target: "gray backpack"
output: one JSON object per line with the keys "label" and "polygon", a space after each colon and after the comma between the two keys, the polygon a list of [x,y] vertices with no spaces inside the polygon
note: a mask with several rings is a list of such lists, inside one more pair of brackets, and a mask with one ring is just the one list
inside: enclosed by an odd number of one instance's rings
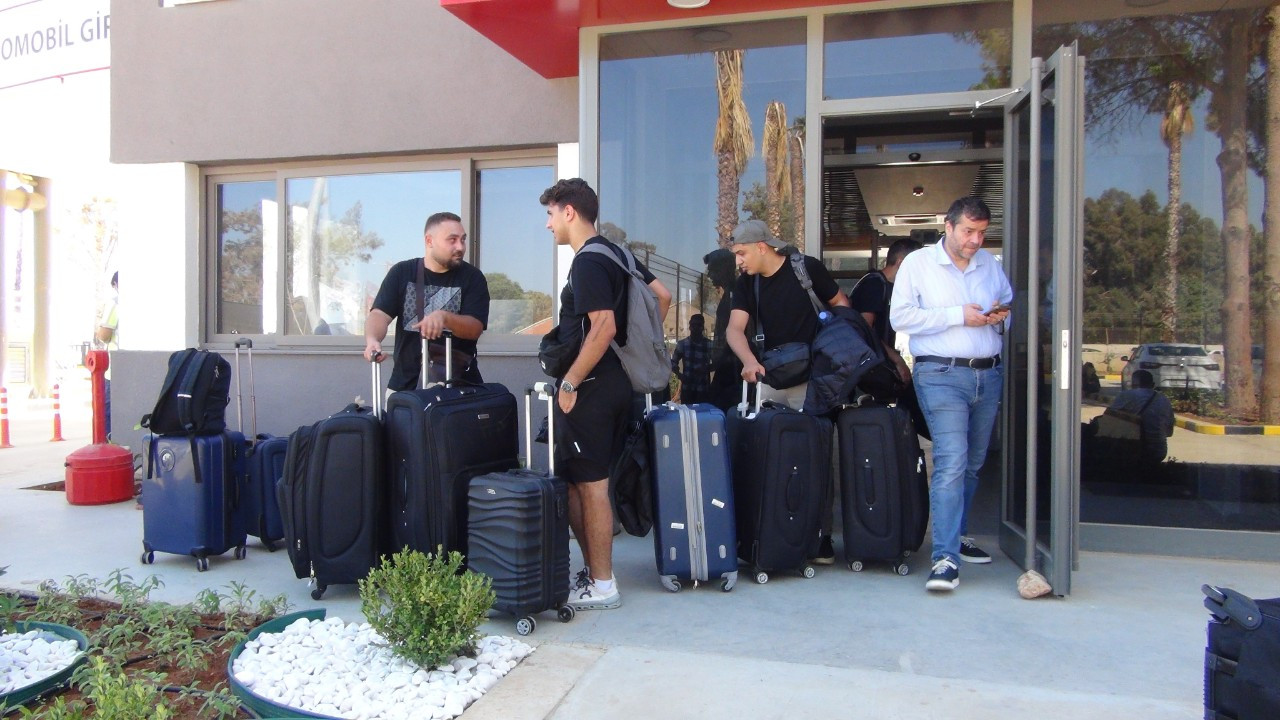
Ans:
{"label": "gray backpack", "polygon": [[581,252],[597,252],[608,257],[626,271],[629,277],[625,291],[628,298],[628,309],[626,321],[627,344],[621,347],[614,341],[611,346],[620,359],[635,392],[652,393],[666,389],[669,385],[671,370],[670,358],[667,352],[657,298],[637,268],[635,259],[631,252],[620,246],[626,261],[620,260],[616,254],[598,243],[582,247]]}

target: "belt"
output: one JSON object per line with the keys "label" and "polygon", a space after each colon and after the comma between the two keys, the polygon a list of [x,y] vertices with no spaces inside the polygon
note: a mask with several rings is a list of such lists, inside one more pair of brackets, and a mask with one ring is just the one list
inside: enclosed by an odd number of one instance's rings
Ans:
{"label": "belt", "polygon": [[963,366],[975,369],[988,369],[999,366],[1001,361],[999,356],[983,358],[960,358],[925,355],[921,355],[914,358],[916,362],[928,362],[937,363],[954,366]]}

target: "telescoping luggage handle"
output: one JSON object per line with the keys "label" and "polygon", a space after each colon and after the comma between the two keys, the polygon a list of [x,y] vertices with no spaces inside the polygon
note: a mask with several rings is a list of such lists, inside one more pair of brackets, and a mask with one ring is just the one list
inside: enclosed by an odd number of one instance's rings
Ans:
{"label": "telescoping luggage handle", "polygon": [[385,398],[380,377],[380,363],[384,353],[378,352],[374,353],[370,361],[372,378],[371,402],[374,416],[379,419],[382,419],[385,412]]}
{"label": "telescoping luggage handle", "polygon": [[760,412],[761,408],[761,394],[758,387],[755,396],[753,408],[748,414],[748,404],[749,387],[750,383],[744,380],[742,386],[742,396],[741,401],[738,405],[739,414],[745,419],[748,420],[755,418]]}
{"label": "telescoping luggage handle", "polygon": [[526,452],[526,467],[532,469],[533,438],[532,431],[532,416],[531,407],[533,395],[537,394],[541,398],[546,398],[548,409],[547,421],[548,427],[548,442],[549,468],[548,475],[555,476],[554,461],[554,388],[550,382],[537,382],[526,391],[525,402],[525,430]]}
{"label": "telescoping luggage handle", "polygon": [[250,384],[250,397],[252,432],[248,437],[252,439],[257,439],[255,378],[253,364],[252,339],[247,337],[237,339],[234,344],[235,352],[235,372],[237,403],[237,416],[240,433],[244,434],[243,411],[243,397],[242,378],[240,364],[240,348],[244,346],[247,350]]}
{"label": "telescoping luggage handle", "polygon": [[[421,343],[421,352],[420,387],[426,389],[429,385],[429,370],[430,366],[429,341],[426,336],[422,336]],[[445,328],[441,334],[445,341],[445,384],[453,383],[452,350],[453,332]]]}

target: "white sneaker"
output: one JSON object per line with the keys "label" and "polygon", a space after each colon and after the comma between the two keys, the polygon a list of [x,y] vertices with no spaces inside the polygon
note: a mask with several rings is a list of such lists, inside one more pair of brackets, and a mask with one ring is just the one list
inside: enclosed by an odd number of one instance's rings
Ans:
{"label": "white sneaker", "polygon": [[568,604],[577,610],[592,609],[613,609],[621,606],[621,599],[616,579],[613,590],[608,594],[602,594],[594,582],[591,583],[575,593],[571,593]]}

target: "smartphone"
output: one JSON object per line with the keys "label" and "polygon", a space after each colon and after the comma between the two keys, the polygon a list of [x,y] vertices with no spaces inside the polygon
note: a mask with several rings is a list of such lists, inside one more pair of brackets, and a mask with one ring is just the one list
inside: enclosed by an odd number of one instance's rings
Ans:
{"label": "smartphone", "polygon": [[995,313],[1002,312],[1010,309],[1012,307],[1010,305],[1000,302],[998,302],[990,309],[983,314],[987,315],[991,315]]}

